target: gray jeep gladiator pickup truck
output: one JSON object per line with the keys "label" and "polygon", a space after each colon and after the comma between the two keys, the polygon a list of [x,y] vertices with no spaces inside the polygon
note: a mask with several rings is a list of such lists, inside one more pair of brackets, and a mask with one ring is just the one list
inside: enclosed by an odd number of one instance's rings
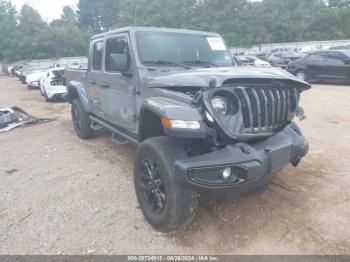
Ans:
{"label": "gray jeep gladiator pickup truck", "polygon": [[82,139],[92,138],[98,129],[107,128],[113,133],[112,140],[118,144],[133,143],[139,146],[134,164],[134,182],[137,199],[146,219],[155,229],[163,232],[178,231],[191,224],[197,208],[197,199],[200,192],[210,191],[217,200],[223,201],[264,192],[270,181],[273,173],[279,171],[289,163],[297,166],[308,150],[308,143],[293,120],[302,111],[299,105],[300,94],[311,86],[280,69],[236,67],[220,34],[185,30],[131,27],[115,30],[92,37],[89,52],[88,70],[67,70],[65,74],[74,127],[77,134]]}

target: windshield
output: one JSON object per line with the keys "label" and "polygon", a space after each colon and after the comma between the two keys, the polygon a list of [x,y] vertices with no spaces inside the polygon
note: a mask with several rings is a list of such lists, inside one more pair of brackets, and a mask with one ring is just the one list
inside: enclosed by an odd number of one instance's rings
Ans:
{"label": "windshield", "polygon": [[211,67],[212,66],[234,66],[232,58],[223,41],[220,37],[212,37],[210,36],[180,33],[158,32],[151,32],[145,31],[143,32],[137,32],[136,35],[139,55],[143,64],[159,64],[169,66],[176,66],[180,67],[184,65],[192,67],[197,66]]}

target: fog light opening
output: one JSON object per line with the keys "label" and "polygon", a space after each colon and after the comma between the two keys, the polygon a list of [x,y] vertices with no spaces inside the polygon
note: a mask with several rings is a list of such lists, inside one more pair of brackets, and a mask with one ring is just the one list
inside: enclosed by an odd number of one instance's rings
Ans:
{"label": "fog light opening", "polygon": [[232,171],[230,167],[228,168],[226,168],[221,171],[221,175],[224,180],[226,180],[230,179],[232,175]]}

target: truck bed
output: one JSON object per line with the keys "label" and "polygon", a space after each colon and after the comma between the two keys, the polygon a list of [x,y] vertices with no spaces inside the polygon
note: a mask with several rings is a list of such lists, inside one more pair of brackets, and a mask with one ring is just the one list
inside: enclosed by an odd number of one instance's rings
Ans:
{"label": "truck bed", "polygon": [[65,70],[64,77],[63,75],[65,85],[69,85],[67,84],[72,81],[80,82],[85,84],[86,83],[87,69],[82,69],[68,68]]}

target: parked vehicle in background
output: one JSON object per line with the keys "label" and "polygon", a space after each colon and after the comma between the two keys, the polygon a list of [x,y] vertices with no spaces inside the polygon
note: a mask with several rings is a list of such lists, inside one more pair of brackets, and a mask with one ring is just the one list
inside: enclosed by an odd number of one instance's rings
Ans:
{"label": "parked vehicle in background", "polygon": [[264,61],[254,56],[236,56],[235,59],[238,65],[241,66],[248,66],[265,67],[269,67],[270,65],[270,63],[266,61]]}
{"label": "parked vehicle in background", "polygon": [[7,69],[8,76],[9,74],[11,77],[12,73],[13,69],[14,71],[14,67],[13,66],[9,66]]}
{"label": "parked vehicle in background", "polygon": [[289,63],[287,69],[289,72],[293,74],[300,79],[307,81],[318,81],[340,83],[350,83],[350,50],[333,50],[331,51],[323,51],[315,52],[311,53],[304,57]]}
{"label": "parked vehicle in background", "polygon": [[161,232],[178,231],[190,225],[196,212],[198,192],[209,191],[222,201],[235,199],[244,196],[259,194],[265,191],[274,173],[291,163],[296,167],[308,151],[308,143],[293,120],[300,110],[299,105],[300,94],[311,86],[286,72],[272,68],[236,67],[220,35],[213,33],[174,29],[140,28],[131,27],[107,32],[91,38],[88,70],[68,69],[66,73],[68,84],[68,97],[71,104],[72,121],[77,135],[82,139],[93,138],[95,131],[105,127],[113,133],[113,141],[118,144],[132,143],[139,145],[134,164],[134,183],[137,199],[145,217],[152,226]]}
{"label": "parked vehicle in background", "polygon": [[269,58],[270,53],[257,53],[255,56],[260,59],[264,61],[268,61],[268,56]]}
{"label": "parked vehicle in background", "polygon": [[15,66],[15,76],[17,76],[19,78],[20,75],[22,70],[23,70],[23,66]]}
{"label": "parked vehicle in background", "polygon": [[286,68],[289,62],[297,59],[305,55],[303,53],[291,52],[276,52],[278,53],[274,53],[269,56],[268,61],[271,65],[271,66],[276,67]]}
{"label": "parked vehicle in background", "polygon": [[67,89],[65,85],[63,83],[63,77],[65,68],[63,67],[59,67],[55,68],[49,69],[45,76],[41,78],[40,83],[40,91],[43,96],[44,96],[46,101],[48,102],[54,100],[61,100],[65,99],[67,93]]}
{"label": "parked vehicle in background", "polygon": [[18,71],[18,77],[20,81],[24,84],[26,84],[26,75],[27,77],[29,70],[32,68],[28,67],[21,67]]}
{"label": "parked vehicle in background", "polygon": [[47,68],[34,68],[36,69],[29,70],[27,75],[26,77],[26,81],[28,89],[37,88],[39,87],[39,82],[40,78],[44,77],[47,73],[49,69]]}
{"label": "parked vehicle in background", "polygon": [[296,49],[294,48],[277,48],[270,51],[272,52],[269,54],[278,53],[286,53],[286,52],[288,53],[293,52],[291,53],[296,52]]}

